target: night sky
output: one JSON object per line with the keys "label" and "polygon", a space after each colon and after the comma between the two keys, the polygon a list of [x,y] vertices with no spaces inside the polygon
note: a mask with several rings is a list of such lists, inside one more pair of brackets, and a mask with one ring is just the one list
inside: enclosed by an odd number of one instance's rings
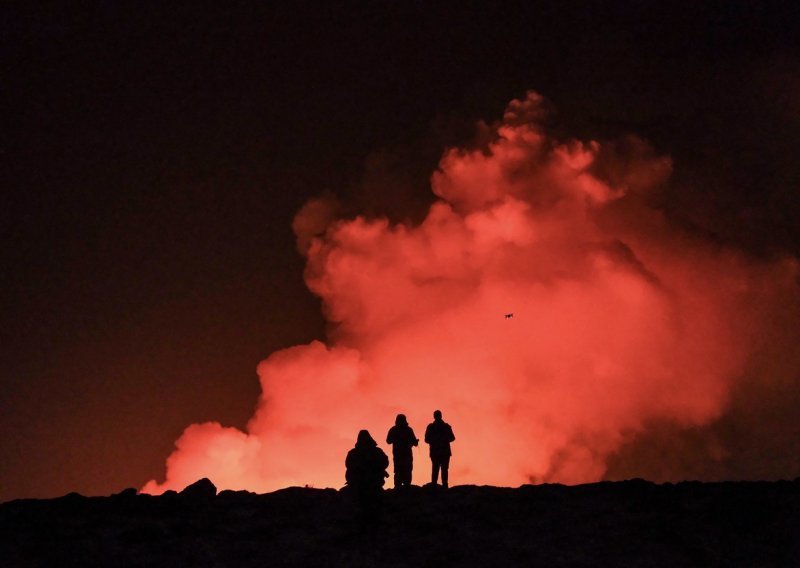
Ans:
{"label": "night sky", "polygon": [[[0,499],[56,496],[72,491],[101,496],[163,476],[165,458],[187,424],[211,420],[243,428],[260,394],[255,365],[276,350],[326,337],[320,304],[303,283],[304,258],[298,253],[290,223],[305,201],[326,191],[337,196],[346,214],[384,215],[394,220],[418,220],[433,199],[428,181],[445,147],[470,141],[476,120],[497,121],[508,102],[533,88],[552,104],[551,129],[565,137],[608,139],[634,133],[674,159],[674,171],[660,207],[687,230],[761,259],[800,254],[800,45],[800,12],[791,2],[528,2],[519,4],[378,1],[331,3],[201,3],[43,2],[0,10],[1,190]],[[800,461],[788,468],[780,456],[798,452],[800,421],[795,416],[800,397],[794,381],[780,395],[781,405],[755,408],[764,430],[739,434],[759,438],[762,455],[740,453],[751,462],[742,475],[797,477]]]}

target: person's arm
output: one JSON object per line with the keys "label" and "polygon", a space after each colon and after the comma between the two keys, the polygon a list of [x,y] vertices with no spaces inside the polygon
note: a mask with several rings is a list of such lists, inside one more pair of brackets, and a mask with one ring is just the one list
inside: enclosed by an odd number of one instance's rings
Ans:
{"label": "person's arm", "polygon": [[455,437],[453,432],[452,427],[448,427],[449,433],[449,441],[451,442],[455,441]]}

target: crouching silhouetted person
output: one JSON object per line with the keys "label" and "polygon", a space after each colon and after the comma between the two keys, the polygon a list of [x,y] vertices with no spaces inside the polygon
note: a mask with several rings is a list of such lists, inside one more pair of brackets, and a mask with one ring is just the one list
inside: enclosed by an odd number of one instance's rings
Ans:
{"label": "crouching silhouetted person", "polygon": [[395,425],[388,431],[386,442],[392,445],[392,449],[394,470],[394,484],[395,488],[403,486],[407,486],[411,484],[413,465],[413,460],[412,447],[417,446],[419,441],[416,437],[412,428],[408,425],[406,417],[402,414],[397,414]]}
{"label": "crouching silhouetted person", "polygon": [[375,529],[379,523],[381,515],[382,490],[385,478],[389,476],[386,470],[389,464],[388,457],[378,446],[367,430],[361,430],[354,448],[348,452],[345,463],[346,467],[346,483],[353,495],[358,509],[358,522],[360,530]]}
{"label": "crouching silhouetted person", "polygon": [[430,448],[430,456],[432,463],[432,472],[431,481],[432,485],[436,485],[438,480],[439,472],[441,469],[442,483],[443,488],[448,488],[448,474],[451,451],[450,445],[455,439],[451,426],[442,420],[442,414],[440,410],[436,410],[433,415],[435,421],[427,426],[425,434],[425,442],[429,444]]}

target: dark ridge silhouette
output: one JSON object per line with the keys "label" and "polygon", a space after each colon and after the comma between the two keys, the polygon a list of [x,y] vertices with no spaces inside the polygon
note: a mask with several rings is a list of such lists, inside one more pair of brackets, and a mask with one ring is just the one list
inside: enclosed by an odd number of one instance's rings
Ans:
{"label": "dark ridge silhouette", "polygon": [[307,566],[624,566],[628,567],[725,566],[800,566],[800,481],[654,484],[643,480],[597,483],[577,486],[527,485],[517,488],[455,486],[446,492],[411,485],[403,491],[383,491],[384,522],[373,539],[361,539],[354,517],[354,504],[347,490],[290,488],[263,495],[242,491],[226,491],[199,501],[174,492],[157,497],[124,491],[109,497],[84,497],[75,493],[48,500],[29,499],[0,503],[0,564],[9,568],[47,566],[172,566],[222,567]]}

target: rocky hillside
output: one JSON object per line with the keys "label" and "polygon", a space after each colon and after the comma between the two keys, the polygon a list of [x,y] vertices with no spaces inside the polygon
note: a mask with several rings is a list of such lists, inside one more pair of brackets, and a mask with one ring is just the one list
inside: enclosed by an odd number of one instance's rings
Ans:
{"label": "rocky hillside", "polygon": [[171,492],[159,497],[140,495],[133,488],[109,497],[84,497],[74,493],[50,500],[19,500],[0,504],[0,564],[6,568],[36,566],[167,566],[171,567],[378,566],[800,566],[800,481],[655,484],[640,480],[598,483],[578,486],[542,485],[511,488],[456,486],[445,492],[425,487],[383,492],[383,522],[364,533],[357,528],[353,501],[347,491],[293,488],[262,495],[247,492],[217,491],[208,480],[202,480],[180,493]]}

